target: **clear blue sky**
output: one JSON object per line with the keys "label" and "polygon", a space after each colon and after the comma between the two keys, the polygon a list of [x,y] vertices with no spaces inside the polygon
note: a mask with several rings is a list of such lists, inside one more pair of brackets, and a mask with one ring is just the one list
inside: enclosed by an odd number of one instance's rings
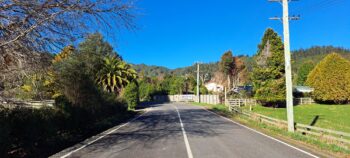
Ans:
{"label": "clear blue sky", "polygon": [[[118,33],[118,39],[110,41],[118,52],[123,56],[126,61],[137,64],[143,63],[151,65],[165,66],[169,68],[175,68],[192,65],[195,61],[210,62],[219,60],[221,55],[227,50],[232,50],[235,55],[254,55],[257,50],[257,45],[260,41],[266,28],[270,27],[274,29],[281,35],[282,31],[282,23],[278,21],[272,21],[267,18],[282,15],[282,9],[280,3],[270,3],[264,0],[175,0],[171,1],[167,0],[140,0],[136,3],[139,15],[136,21],[138,29],[133,32],[122,31]],[[301,0],[290,4],[290,14],[301,15],[302,19],[298,21],[291,22],[291,49],[307,48],[316,45],[332,45],[350,48],[350,0]]]}

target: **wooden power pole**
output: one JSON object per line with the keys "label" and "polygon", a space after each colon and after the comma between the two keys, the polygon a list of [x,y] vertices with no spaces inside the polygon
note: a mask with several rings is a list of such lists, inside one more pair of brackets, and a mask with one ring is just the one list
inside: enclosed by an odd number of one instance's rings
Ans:
{"label": "wooden power pole", "polygon": [[297,20],[300,18],[298,17],[289,17],[289,9],[288,5],[290,0],[268,0],[271,2],[282,2],[283,8],[283,19],[279,18],[275,17],[276,18],[271,18],[269,19],[276,20],[282,20],[283,22],[284,45],[285,66],[286,87],[286,97],[287,111],[288,127],[288,131],[293,133],[295,129],[294,124],[293,100],[292,77],[291,57],[290,48],[290,41],[289,24],[289,20]]}
{"label": "wooden power pole", "polygon": [[197,94],[198,103],[200,103],[200,75],[199,77],[200,67],[199,62],[197,62],[197,92],[196,96]]}

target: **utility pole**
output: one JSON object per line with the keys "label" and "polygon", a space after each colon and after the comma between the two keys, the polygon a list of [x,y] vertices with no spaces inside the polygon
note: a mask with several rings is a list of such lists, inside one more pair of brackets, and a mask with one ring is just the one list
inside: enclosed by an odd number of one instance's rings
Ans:
{"label": "utility pole", "polygon": [[200,65],[199,64],[201,63],[197,62],[197,95],[198,103],[200,103],[200,78],[199,74],[200,70]]}
{"label": "utility pole", "polygon": [[[287,112],[288,126],[288,130],[289,132],[293,132],[295,131],[294,122],[293,101],[292,77],[291,62],[290,43],[289,24],[289,20],[297,20],[301,17],[297,16],[299,17],[292,16],[294,17],[289,17],[289,10],[288,6],[290,1],[293,1],[291,0],[268,0],[271,2],[282,2],[283,8],[283,19],[282,17],[283,24],[284,44],[285,67],[286,87],[286,96]],[[276,20],[281,20],[281,18],[274,17],[269,19]]]}

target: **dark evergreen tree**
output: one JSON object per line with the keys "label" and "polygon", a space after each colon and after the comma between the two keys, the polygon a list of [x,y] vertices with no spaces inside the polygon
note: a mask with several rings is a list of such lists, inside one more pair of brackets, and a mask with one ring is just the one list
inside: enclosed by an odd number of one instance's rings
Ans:
{"label": "dark evergreen tree", "polygon": [[254,58],[255,58],[257,65],[253,68],[252,79],[255,94],[255,98],[259,101],[265,106],[280,106],[285,104],[285,81],[284,58],[284,49],[283,44],[281,38],[274,30],[269,28],[265,32],[261,42],[258,46],[258,51]]}

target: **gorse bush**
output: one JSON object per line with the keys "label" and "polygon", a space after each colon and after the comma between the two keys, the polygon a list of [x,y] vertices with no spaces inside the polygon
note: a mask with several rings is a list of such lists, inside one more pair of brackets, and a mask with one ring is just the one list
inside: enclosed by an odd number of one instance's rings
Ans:
{"label": "gorse bush", "polygon": [[314,88],[314,91],[312,95],[315,100],[321,102],[335,103],[339,104],[342,103],[346,103],[350,101],[350,62],[339,55],[340,54],[333,53],[328,55],[312,70],[307,79],[306,84]]}

